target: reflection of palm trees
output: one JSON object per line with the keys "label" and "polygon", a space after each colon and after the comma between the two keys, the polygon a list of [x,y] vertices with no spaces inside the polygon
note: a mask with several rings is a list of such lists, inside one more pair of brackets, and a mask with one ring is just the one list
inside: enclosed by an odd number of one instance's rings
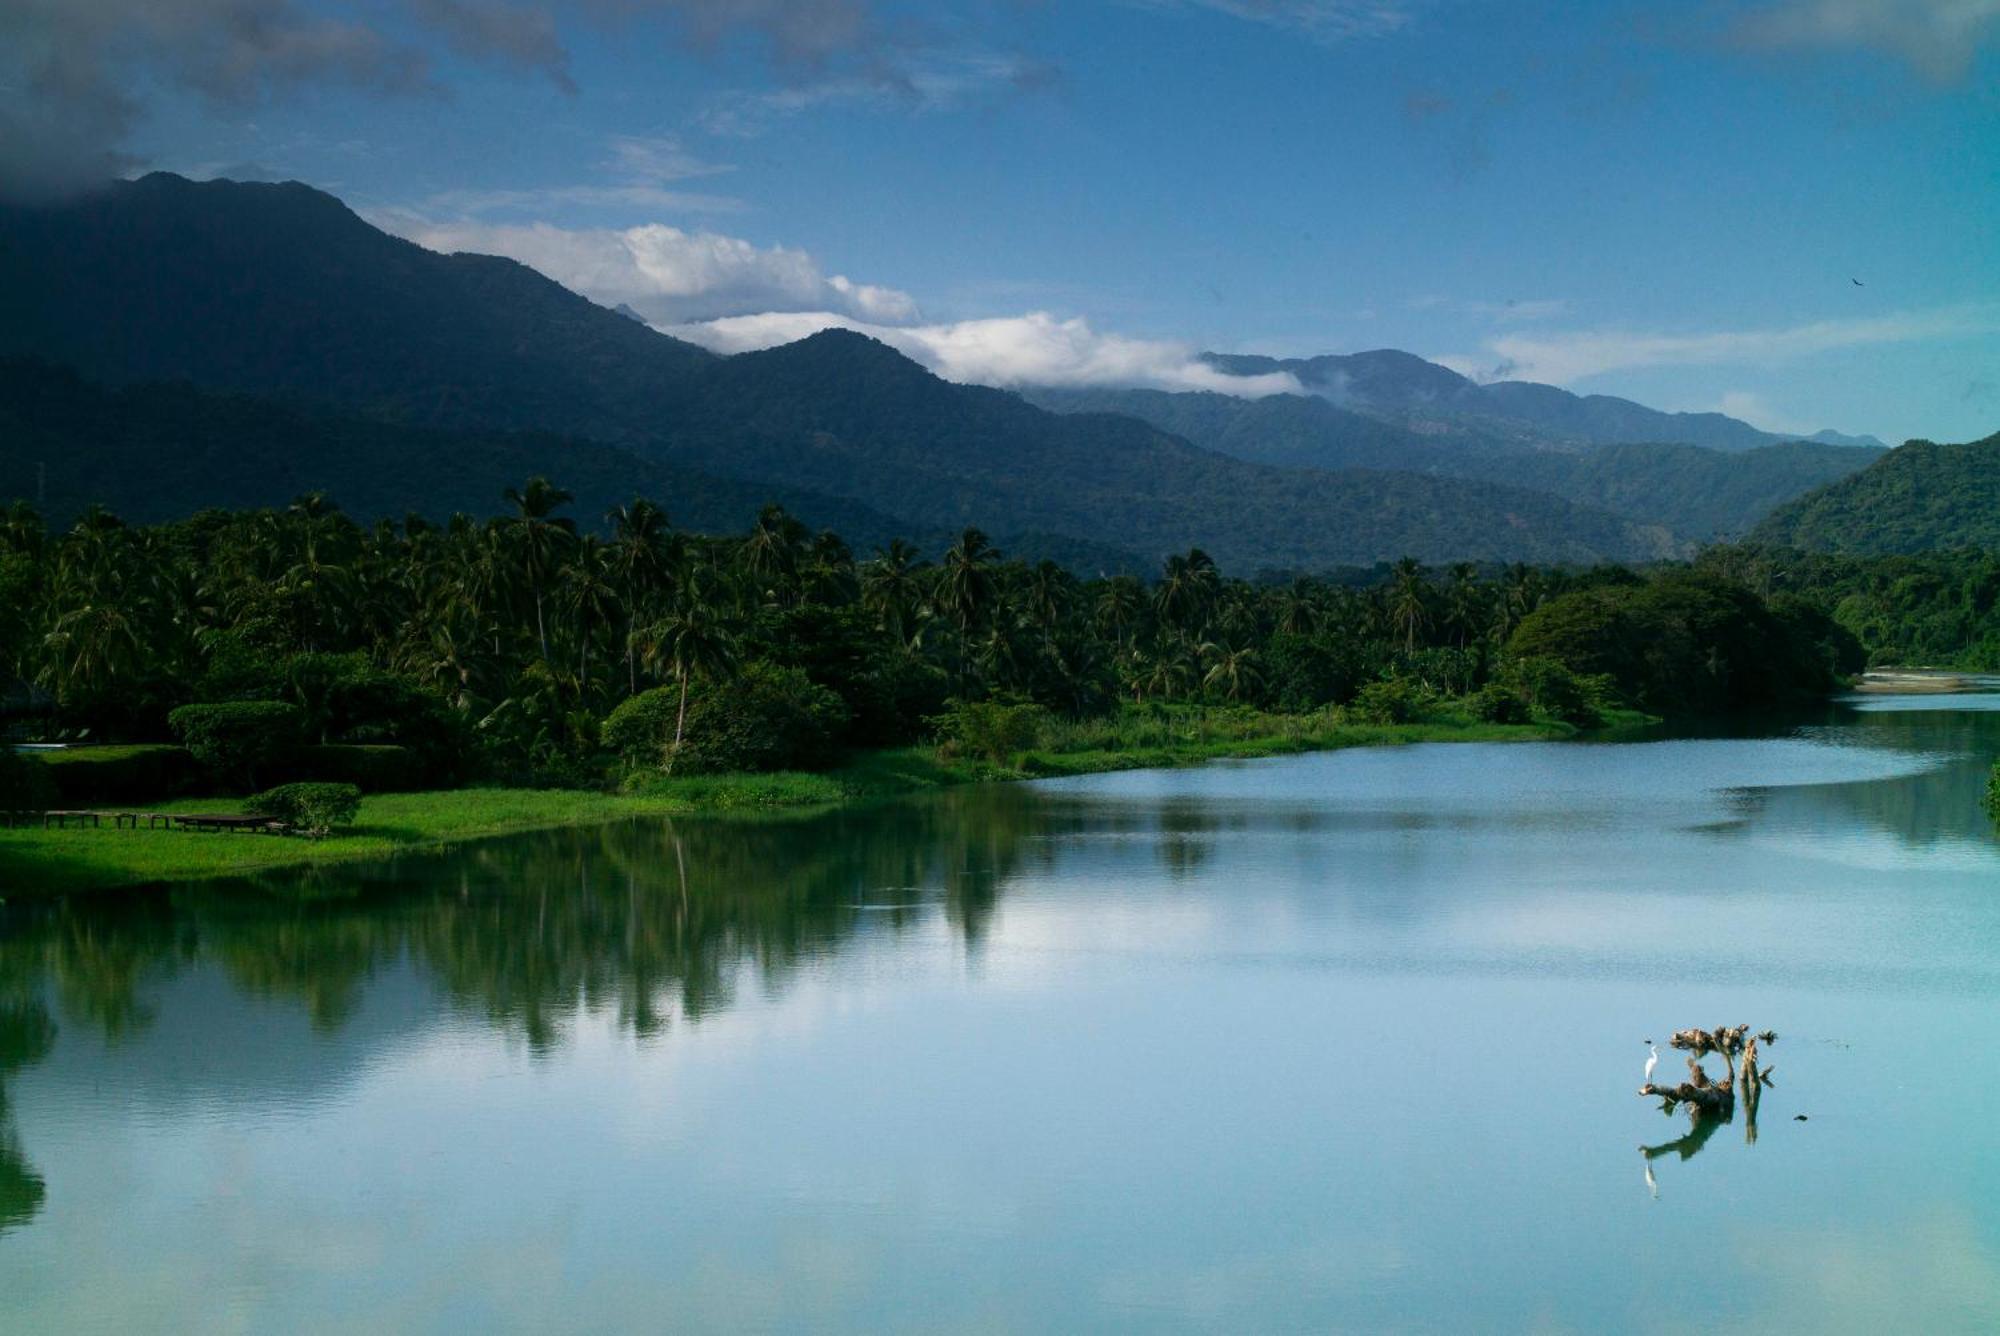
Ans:
{"label": "reflection of palm trees", "polygon": [[39,1002],[0,1004],[0,1235],[27,1222],[37,1214],[47,1194],[44,1182],[29,1162],[10,1121],[5,1082],[10,1073],[39,1062],[47,1055],[55,1036],[55,1026]]}
{"label": "reflection of palm trees", "polygon": [[[47,1193],[7,1119],[5,1078],[47,1056],[57,1029],[40,998],[52,995],[66,1019],[116,1040],[151,1023],[150,982],[214,961],[244,996],[301,1005],[318,1028],[335,1031],[357,1012],[375,971],[399,959],[413,960],[461,1007],[545,1052],[561,1043],[567,1026],[580,1011],[610,1015],[631,1034],[649,1036],[730,1007],[745,969],[770,990],[862,933],[898,933],[939,912],[971,948],[984,938],[1006,884],[1052,819],[1038,796],[1019,788],[963,791],[927,800],[750,821],[633,822],[601,829],[555,831],[449,852],[372,874],[363,868],[276,875],[138,902],[50,903],[10,924],[0,943],[0,1232],[37,1215]],[[908,914],[874,916],[861,907],[890,886],[913,905]]]}
{"label": "reflection of palm trees", "polygon": [[[0,1071],[39,1060],[54,1029],[41,1009],[8,1011],[4,1000],[52,994],[66,1018],[114,1039],[150,1023],[150,983],[197,964],[216,962],[242,995],[302,1006],[317,1027],[334,1031],[358,1011],[375,972],[400,959],[412,960],[461,1006],[545,1050],[556,1045],[578,1008],[612,1015],[635,1034],[648,1034],[728,1008],[746,968],[772,989],[862,932],[895,932],[926,913],[942,913],[969,944],[984,937],[1005,886],[1050,820],[1041,799],[1024,789],[1004,789],[753,821],[632,822],[600,829],[552,831],[444,853],[391,869],[285,874],[88,911],[61,902],[36,911],[0,942]],[[914,907],[901,921],[857,908],[891,886]]]}

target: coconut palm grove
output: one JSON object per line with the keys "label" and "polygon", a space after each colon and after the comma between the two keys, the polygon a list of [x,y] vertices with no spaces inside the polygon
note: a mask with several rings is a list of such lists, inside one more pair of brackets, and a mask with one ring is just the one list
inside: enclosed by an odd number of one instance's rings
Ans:
{"label": "coconut palm grove", "polygon": [[[677,531],[662,506],[640,498],[581,528],[563,489],[539,477],[505,493],[506,516],[357,524],[324,495],[305,495],[281,511],[204,513],[181,523],[131,528],[101,510],[54,534],[23,504],[6,514],[7,666],[26,684],[12,707],[49,737],[166,747],[116,756],[115,768],[169,767],[180,783],[241,784],[254,776],[235,756],[204,771],[181,745],[201,710],[238,706],[245,746],[292,780],[361,781],[364,788],[483,783],[622,788],[674,774],[832,769],[858,751],[936,742],[1009,766],[1047,746],[1098,746],[1150,721],[1278,735],[1348,722],[1597,725],[1623,711],[1699,716],[1806,699],[1863,666],[1867,650],[1822,604],[1792,593],[1765,599],[1736,577],[1734,553],[1664,570],[1394,566],[1255,583],[1225,576],[1199,548],[1169,558],[1155,577],[1082,578],[1051,561],[1011,561],[975,528],[932,556],[896,539],[867,556],[769,506],[746,536],[714,537]],[[988,734],[1005,719],[1015,740],[996,749]]]}

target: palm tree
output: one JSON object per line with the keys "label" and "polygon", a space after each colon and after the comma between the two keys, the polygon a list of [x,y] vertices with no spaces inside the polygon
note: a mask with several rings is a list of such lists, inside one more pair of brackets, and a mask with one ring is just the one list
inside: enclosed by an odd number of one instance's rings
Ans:
{"label": "palm tree", "polygon": [[586,536],[577,543],[571,559],[562,569],[562,603],[571,620],[578,644],[578,692],[587,696],[589,688],[589,653],[599,628],[614,617],[618,609],[617,595],[609,579],[603,543],[595,537]]}
{"label": "palm tree", "polygon": [[1145,607],[1144,588],[1137,579],[1129,575],[1118,575],[1107,581],[1099,593],[1094,610],[1094,617],[1099,628],[1109,632],[1120,645],[1129,645]]}
{"label": "palm tree", "polygon": [[61,615],[45,642],[52,659],[45,683],[66,701],[81,696],[103,696],[119,683],[136,678],[147,656],[135,617],[124,607],[107,603],[87,604]]}
{"label": "palm tree", "polygon": [[1538,573],[1524,563],[1514,563],[1507,570],[1498,602],[1494,627],[1494,639],[1504,641],[1521,621],[1538,606],[1542,597],[1542,582]]}
{"label": "palm tree", "polygon": [[1307,636],[1317,629],[1320,619],[1316,587],[1312,581],[1304,577],[1297,577],[1279,599],[1276,622],[1277,630],[1288,635]]}
{"label": "palm tree", "polygon": [[683,581],[667,616],[644,633],[648,665],[668,667],[678,684],[679,694],[674,741],[666,766],[669,774],[683,742],[690,681],[695,675],[719,676],[731,670],[736,659],[735,637],[696,580]]}
{"label": "palm tree", "polygon": [[1257,688],[1262,682],[1259,656],[1255,650],[1245,646],[1209,643],[1200,648],[1211,665],[1203,678],[1203,685],[1210,689],[1221,689],[1228,700],[1238,701],[1245,691]]}
{"label": "palm tree", "polygon": [[900,645],[907,647],[915,642],[909,628],[916,618],[921,596],[917,550],[904,540],[894,539],[865,565],[861,573],[862,606],[876,619],[878,625],[895,635]]}
{"label": "palm tree", "polygon": [[1045,636],[1052,635],[1057,626],[1066,618],[1074,597],[1075,578],[1056,562],[1045,559],[1037,564],[1029,574],[1024,592],[1027,612],[1036,626]]}
{"label": "palm tree", "polygon": [[503,496],[518,511],[511,524],[518,541],[516,556],[534,602],[538,640],[543,663],[549,660],[547,627],[544,609],[544,588],[561,552],[575,536],[574,521],[555,517],[554,512],[573,501],[572,494],[554,486],[544,477],[536,476],[521,489],[508,488]]}
{"label": "palm tree", "polygon": [[814,536],[805,552],[802,592],[809,600],[828,606],[844,606],[852,602],[859,591],[853,554],[845,541],[830,530],[823,530]]}
{"label": "palm tree", "polygon": [[627,623],[628,694],[637,694],[637,634],[642,616],[649,612],[655,599],[670,585],[681,554],[664,511],[650,501],[636,498],[631,504],[616,508],[608,517],[613,527],[610,568],[622,586]]}
{"label": "palm tree", "polygon": [[995,594],[994,567],[1001,556],[984,533],[976,528],[967,528],[945,554],[942,579],[937,594],[941,610],[954,621],[962,635],[967,635],[974,624],[989,615]]}
{"label": "palm tree", "polygon": [[1450,581],[1445,592],[1444,624],[1460,649],[1465,648],[1477,630],[1482,604],[1482,591],[1477,580],[1477,568],[1471,563],[1459,562],[1449,568]]}
{"label": "palm tree", "polygon": [[966,672],[966,656],[972,650],[973,628],[991,618],[997,598],[995,568],[1000,556],[982,530],[968,527],[946,552],[932,595],[938,612],[949,619],[958,630],[956,682],[962,691]]}
{"label": "palm tree", "polygon": [[807,545],[805,526],[786,512],[781,505],[769,504],[763,508],[741,550],[743,568],[757,583],[759,590],[781,606],[789,606],[796,601],[796,579]]}
{"label": "palm tree", "polygon": [[1424,577],[1424,566],[1414,558],[1406,557],[1396,563],[1388,593],[1388,611],[1392,626],[1402,635],[1406,652],[1414,652],[1418,634],[1430,625],[1430,589]]}
{"label": "palm tree", "polygon": [[1185,555],[1170,556],[1166,561],[1161,581],[1154,594],[1154,608],[1160,620],[1192,636],[1204,629],[1219,587],[1219,574],[1212,559],[1202,549],[1194,548]]}

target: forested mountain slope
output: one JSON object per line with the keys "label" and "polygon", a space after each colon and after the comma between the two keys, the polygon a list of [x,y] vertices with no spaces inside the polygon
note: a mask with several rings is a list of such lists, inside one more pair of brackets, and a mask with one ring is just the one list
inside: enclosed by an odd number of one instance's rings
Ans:
{"label": "forested mountain slope", "polygon": [[1365,467],[1410,470],[1495,481],[1548,493],[1666,530],[1687,543],[1743,534],[1780,503],[1867,466],[1880,451],[1859,447],[1784,441],[1730,453],[1691,445],[1650,443],[1566,448],[1538,446],[1473,429],[1424,433],[1342,408],[1322,398],[1290,395],[1245,399],[1214,393],[1172,393],[1154,390],[1036,390],[1028,392],[1032,401],[1058,411],[1110,411],[1138,417],[1216,451],[1266,463],[1327,468]]}
{"label": "forested mountain slope", "polygon": [[2000,433],[1976,442],[1950,445],[1915,440],[1882,456],[1866,470],[1808,494],[1778,509],[1752,532],[1752,542],[1814,551],[1861,555],[1907,554],[1974,548],[2000,552]]}
{"label": "forested mountain slope", "polygon": [[[1663,550],[1658,537],[1618,517],[1519,488],[1403,473],[1336,473],[1268,468],[1205,450],[1129,417],[1048,414],[1005,392],[945,383],[882,344],[835,332],[769,351],[720,359],[600,307],[508,260],[435,254],[380,233],[331,197],[305,187],[192,182],[156,174],[59,207],[0,209],[0,351],[45,357],[114,383],[182,379],[205,389],[279,394],[384,421],[436,428],[531,430],[609,443],[651,464],[735,479],[766,495],[796,488],[844,499],[928,531],[976,524],[994,533],[1027,532],[1158,555],[1200,544],[1231,568],[1336,566],[1396,558],[1573,561],[1646,558]],[[129,485],[142,486],[142,465],[170,477],[175,461],[153,453],[124,464]],[[406,495],[420,490],[428,475],[383,464]],[[293,448],[304,453],[328,447],[308,433]]]}

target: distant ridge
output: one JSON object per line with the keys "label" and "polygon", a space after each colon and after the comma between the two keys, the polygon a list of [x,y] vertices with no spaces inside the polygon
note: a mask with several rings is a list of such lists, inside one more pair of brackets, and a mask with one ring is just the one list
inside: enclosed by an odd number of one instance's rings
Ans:
{"label": "distant ridge", "polygon": [[[1680,442],[1725,451],[1745,450],[1798,438],[1766,432],[1725,414],[1664,412],[1615,396],[1575,394],[1552,386],[1514,380],[1482,384],[1413,354],[1396,350],[1292,359],[1204,353],[1206,363],[1230,375],[1249,376],[1288,372],[1309,392],[1348,409],[1427,429],[1450,427],[1478,429],[1516,439],[1538,439],[1544,444],[1594,445]],[[1825,444],[1882,446],[1878,440],[1824,431],[1809,439]]]}
{"label": "distant ridge", "polygon": [[[1272,468],[1208,450],[1129,416],[1048,413],[1002,391],[946,383],[885,345],[838,330],[762,352],[722,359],[580,297],[511,260],[434,253],[379,232],[332,197],[304,186],[201,182],[154,174],[60,206],[0,208],[0,352],[47,358],[114,386],[177,380],[206,391],[281,397],[313,411],[450,433],[537,433],[614,448],[644,464],[777,496],[800,492],[849,503],[927,533],[977,525],[996,535],[1039,534],[1086,553],[1111,547],[1149,562],[1199,544],[1229,570],[1322,569],[1398,558],[1557,561],[1643,560],[1675,549],[1671,537],[1618,516],[1528,488],[1409,472]],[[119,488],[184,479],[171,450],[138,455]],[[384,485],[416,482],[422,471],[386,456]],[[326,437],[305,434],[292,448],[304,455],[329,448]]]}
{"label": "distant ridge", "polygon": [[1963,445],[1914,440],[1882,456],[1866,470],[1810,493],[1774,511],[1751,533],[1752,542],[1812,551],[1856,555],[1908,554],[1969,548],[2000,552],[2000,437],[2000,433]]}
{"label": "distant ridge", "polygon": [[1101,411],[1133,415],[1208,448],[1258,462],[1304,467],[1397,469],[1489,481],[1538,490],[1663,529],[1690,543],[1742,535],[1782,502],[1866,467],[1880,452],[1866,448],[1786,441],[1729,453],[1686,444],[1552,445],[1469,426],[1425,432],[1350,410],[1314,396],[1274,395],[1254,400],[1213,393],[1172,393],[1154,390],[1037,390],[1027,391],[1032,401],[1058,412]]}

